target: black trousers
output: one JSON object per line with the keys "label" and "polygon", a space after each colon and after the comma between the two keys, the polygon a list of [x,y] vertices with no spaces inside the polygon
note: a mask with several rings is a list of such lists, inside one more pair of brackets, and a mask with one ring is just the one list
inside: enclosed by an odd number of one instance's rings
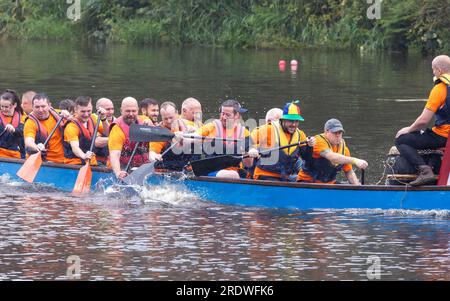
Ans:
{"label": "black trousers", "polygon": [[426,129],[423,133],[417,131],[406,134],[399,137],[395,140],[395,144],[401,155],[407,159],[411,164],[417,168],[420,165],[426,165],[422,157],[418,155],[417,150],[434,149],[445,147],[447,140],[447,138],[441,136],[436,134],[430,129]]}

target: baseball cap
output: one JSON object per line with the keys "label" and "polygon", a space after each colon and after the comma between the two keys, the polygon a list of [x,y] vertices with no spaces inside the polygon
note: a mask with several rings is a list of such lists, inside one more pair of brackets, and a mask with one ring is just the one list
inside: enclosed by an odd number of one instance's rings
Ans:
{"label": "baseball cap", "polygon": [[334,118],[329,120],[325,123],[324,130],[326,131],[330,131],[334,133],[340,131],[345,132],[341,122],[337,119]]}

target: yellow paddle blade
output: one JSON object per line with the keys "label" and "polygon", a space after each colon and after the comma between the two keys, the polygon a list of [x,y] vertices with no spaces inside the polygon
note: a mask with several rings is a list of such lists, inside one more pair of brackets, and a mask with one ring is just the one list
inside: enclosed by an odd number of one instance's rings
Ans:
{"label": "yellow paddle blade", "polygon": [[29,157],[18,171],[16,174],[17,176],[30,183],[32,183],[34,180],[39,170],[42,163],[42,159],[41,154],[40,152],[34,154],[29,156]]}
{"label": "yellow paddle blade", "polygon": [[88,162],[81,168],[80,168],[72,193],[74,195],[80,195],[89,193],[91,184],[92,177],[92,173],[91,168],[89,162]]}

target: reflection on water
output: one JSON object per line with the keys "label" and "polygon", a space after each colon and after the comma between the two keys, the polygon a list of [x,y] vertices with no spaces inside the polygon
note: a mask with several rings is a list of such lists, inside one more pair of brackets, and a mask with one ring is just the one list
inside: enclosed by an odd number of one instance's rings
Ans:
{"label": "reflection on water", "polygon": [[[368,256],[380,256],[382,279],[435,280],[450,280],[450,220],[448,212],[357,211],[285,211],[223,206],[199,200],[188,192],[171,187],[148,188],[137,195],[129,195],[123,187],[108,187],[104,193],[81,199],[71,197],[51,187],[16,183],[2,176],[0,190],[0,279],[66,279],[69,255],[81,257],[81,278],[87,280],[105,279],[198,280],[274,280],[367,279]],[[394,54],[366,54],[336,51],[249,51],[193,48],[189,49],[38,43],[2,42],[0,89],[13,88],[21,92],[31,89],[47,92],[54,101],[84,95],[113,98],[118,113],[120,99],[131,95],[139,99],[153,97],[162,101],[171,100],[179,103],[190,95],[202,100],[205,118],[215,117],[220,101],[234,96],[250,110],[248,118],[263,119],[266,111],[275,106],[280,107],[288,100],[301,99],[305,122],[300,125],[308,135],[320,133],[327,118],[336,117],[343,121],[349,146],[354,155],[368,160],[370,166],[366,178],[373,183],[378,180],[383,169],[382,162],[397,130],[411,123],[421,111],[432,83],[430,61],[419,56]],[[277,64],[280,59],[299,61],[297,72],[279,70]]]}
{"label": "reflection on water", "polygon": [[[268,210],[255,208],[227,207],[186,197],[186,202],[150,202],[145,205],[135,200],[111,201],[108,195],[95,195],[88,199],[76,199],[61,193],[23,192],[19,186],[13,195],[8,187],[0,190],[3,197],[0,206],[0,279],[35,279],[56,280],[67,279],[67,256],[76,255],[81,258],[81,280],[138,280],[319,280],[348,279],[367,280],[368,256],[379,256],[381,265],[381,279],[432,280],[450,280],[448,273],[450,262],[449,213],[360,210],[335,211],[331,210],[309,211]],[[172,194],[178,193],[165,186],[159,193]]]}

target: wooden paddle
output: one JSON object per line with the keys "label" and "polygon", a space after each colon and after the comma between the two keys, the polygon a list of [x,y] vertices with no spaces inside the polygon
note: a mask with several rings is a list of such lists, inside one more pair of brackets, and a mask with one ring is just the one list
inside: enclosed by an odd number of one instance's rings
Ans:
{"label": "wooden paddle", "polygon": [[[160,142],[171,141],[176,135],[168,129],[164,127],[147,126],[143,125],[133,124],[130,127],[130,140],[138,142]],[[184,134],[183,136],[184,138],[199,139],[204,139],[217,140],[231,142],[239,142],[244,141],[237,139],[221,138],[198,136],[191,134]]]}
{"label": "wooden paddle", "polygon": [[[42,163],[42,156],[40,151],[36,153],[29,156],[21,167],[16,174],[17,176],[30,183],[33,182],[39,170]],[[60,118],[45,141],[43,145],[46,146],[64,118],[64,117],[60,116]]]}
{"label": "wooden paddle", "polygon": [[447,140],[444,157],[443,157],[441,166],[438,179],[438,184],[436,185],[443,186],[450,186],[450,139],[447,139]]}
{"label": "wooden paddle", "polygon": [[[90,165],[90,159],[88,159],[83,167],[80,168],[74,187],[72,193],[74,195],[80,195],[89,193],[91,184],[92,176],[92,171]],[[100,115],[98,114],[97,122],[95,126],[94,132],[92,138],[92,140],[89,151],[92,152],[94,147],[96,138],[100,123],[101,119],[100,120]]]}
{"label": "wooden paddle", "polygon": [[[196,177],[197,176],[203,176],[207,175],[212,172],[224,169],[239,164],[241,160],[250,156],[247,154],[242,156],[226,155],[222,155],[208,158],[191,162],[192,169]],[[292,147],[305,145],[307,144],[306,140],[301,142],[287,145],[266,150],[260,152],[260,155],[267,155],[274,151],[280,150]]]}
{"label": "wooden paddle", "polygon": [[[154,173],[154,166],[156,162],[157,161],[153,162],[152,162],[141,165],[140,167],[133,171],[133,172],[123,179],[123,182],[128,185],[143,185],[143,183],[146,177],[151,174]],[[167,149],[160,155],[163,156],[171,150],[177,143],[174,143]]]}

